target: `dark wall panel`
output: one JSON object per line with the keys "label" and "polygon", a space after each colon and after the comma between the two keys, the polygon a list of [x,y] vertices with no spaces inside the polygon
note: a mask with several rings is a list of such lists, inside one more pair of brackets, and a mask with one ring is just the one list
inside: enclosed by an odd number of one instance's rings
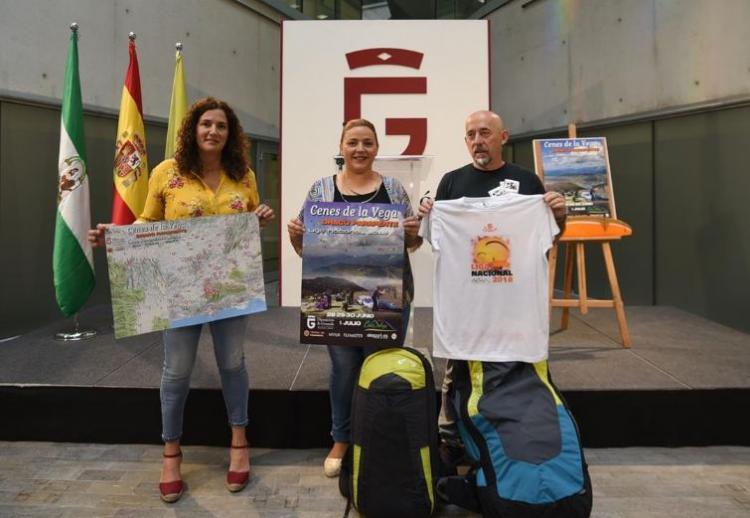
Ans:
{"label": "dark wall panel", "polygon": [[3,102],[0,106],[0,238],[3,247],[0,256],[0,326],[0,337],[17,334],[31,327],[35,321],[60,314],[56,306],[52,281],[52,243],[56,212],[57,155],[59,142],[60,115],[58,110],[27,107]]}
{"label": "dark wall panel", "polygon": [[[619,218],[632,226],[634,230],[632,237],[613,243],[612,250],[621,290],[626,305],[650,305],[654,303],[653,290],[654,283],[653,260],[653,188],[652,123],[645,122],[634,124],[579,132],[580,137],[606,137],[608,142],[613,188]],[[610,291],[600,245],[594,243],[586,245],[587,286],[590,297],[599,298],[610,297]],[[533,150],[531,140],[513,142],[514,161],[524,167],[534,170]],[[561,289],[564,263],[564,247],[560,247],[556,286]],[[562,134],[553,134],[544,138],[563,138]]]}
{"label": "dark wall panel", "polygon": [[657,121],[655,127],[656,149],[656,206],[655,221],[656,243],[657,303],[676,306],[750,333],[750,232],[747,195],[750,190],[746,153],[750,137],[750,106]]}
{"label": "dark wall panel", "polygon": [[[607,138],[612,176],[612,184],[618,218],[629,224],[633,229],[633,235],[612,244],[613,255],[623,298],[626,305],[654,305],[653,236],[653,176],[652,123],[645,122],[591,131],[579,131],[579,137],[603,136]],[[610,291],[600,245],[589,244],[587,248],[588,286],[593,297],[610,297]]]}
{"label": "dark wall panel", "polygon": [[[745,193],[750,192],[750,179],[743,161],[744,146],[750,141],[750,106],[582,132],[580,136],[607,136],[619,217],[633,226],[634,236],[613,246],[620,282],[626,304],[658,304],[673,305],[750,333],[750,320],[746,315],[750,302],[750,229],[747,225]],[[59,318],[52,282],[51,260],[56,202],[57,163],[60,110],[3,101],[0,105],[0,244],[4,253],[0,257],[0,338],[31,330]],[[113,117],[87,114],[85,122],[91,187],[92,223],[109,220],[112,195],[111,171],[117,120]],[[592,297],[609,294],[600,253],[591,245],[588,252],[589,288]],[[146,125],[150,167],[162,160],[165,126],[156,124]],[[99,250],[95,255],[97,286],[87,305],[106,303],[109,297],[104,256]],[[512,161],[528,168],[534,167],[530,140],[512,143]]]}
{"label": "dark wall panel", "polygon": [[529,170],[534,171],[534,166],[533,149],[531,140],[515,142],[513,146],[514,163]]}
{"label": "dark wall panel", "polygon": [[[3,102],[0,105],[0,240],[4,253],[0,255],[0,269],[7,274],[0,276],[0,337],[23,333],[61,317],[55,300],[51,265],[56,209],[56,191],[60,120],[59,109]],[[117,122],[115,117],[87,115],[84,121],[88,159],[92,224],[109,221],[112,197],[112,167]],[[110,301],[105,257],[102,251],[95,250],[96,287],[86,306],[104,303]],[[146,135],[150,168],[162,159],[166,130],[162,125],[146,124]]]}

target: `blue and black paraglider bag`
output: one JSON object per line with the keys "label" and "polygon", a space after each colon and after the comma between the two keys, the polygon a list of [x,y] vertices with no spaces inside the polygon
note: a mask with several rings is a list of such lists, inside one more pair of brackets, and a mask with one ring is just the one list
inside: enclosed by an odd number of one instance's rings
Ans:
{"label": "blue and black paraglider bag", "polygon": [[475,464],[475,468],[458,484],[438,484],[447,490],[446,499],[451,500],[451,488],[460,488],[464,493],[458,500],[466,500],[467,487],[474,501],[472,507],[486,517],[507,518],[526,517],[583,518],[590,516],[592,501],[591,485],[577,426],[561,395],[550,379],[547,363],[455,361],[453,368],[453,383],[448,395],[448,403],[453,405],[458,418],[458,428],[468,456]]}

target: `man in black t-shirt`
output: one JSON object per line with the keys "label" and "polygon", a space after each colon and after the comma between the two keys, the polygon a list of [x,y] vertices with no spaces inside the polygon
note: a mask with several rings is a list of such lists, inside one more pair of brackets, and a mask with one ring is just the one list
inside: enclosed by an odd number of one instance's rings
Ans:
{"label": "man in black t-shirt", "polygon": [[[566,215],[565,200],[561,194],[553,191],[547,192],[538,176],[514,164],[505,162],[502,157],[502,146],[507,142],[509,135],[499,115],[486,109],[472,113],[468,116],[465,123],[465,142],[474,162],[447,173],[442,177],[437,190],[435,200],[447,200],[465,197],[482,197],[493,196],[502,191],[529,195],[538,194],[544,195],[544,200],[553,212],[561,234],[564,228]],[[432,207],[433,200],[423,196],[418,212],[420,219],[427,215]]]}
{"label": "man in black t-shirt", "polygon": [[[561,234],[564,228],[566,215],[565,200],[561,194],[553,191],[547,192],[538,176],[514,164],[505,162],[502,157],[502,146],[507,142],[509,135],[499,115],[487,110],[473,112],[467,118],[465,124],[465,142],[473,162],[453,171],[447,173],[442,177],[435,196],[435,200],[449,200],[464,197],[478,198],[497,195],[501,192],[513,192],[526,195],[541,194],[553,213]],[[443,403],[440,418],[440,432],[445,448],[441,447],[444,460],[454,460],[445,458],[460,456],[461,446],[455,423],[457,417],[451,411],[452,407],[445,399],[452,380],[452,363],[449,359],[443,383]],[[425,197],[420,200],[418,215],[420,219],[428,215],[433,203],[432,199]]]}
{"label": "man in black t-shirt", "polygon": [[[544,186],[538,176],[514,164],[505,162],[502,157],[502,147],[507,142],[509,135],[500,117],[492,111],[478,111],[468,116],[466,120],[465,142],[473,162],[444,175],[437,189],[436,200],[446,200],[464,197],[483,197],[492,196],[498,187],[507,192],[516,192],[520,194],[545,194]],[[565,209],[564,198],[556,192],[545,195],[545,200],[552,210],[559,225],[565,221]],[[431,208],[433,200],[423,199],[420,208],[420,216],[425,216]]]}
{"label": "man in black t-shirt", "polygon": [[438,187],[435,200],[449,200],[464,197],[470,197],[475,198],[491,196],[490,192],[502,185],[506,191],[516,192],[520,194],[545,194],[544,186],[538,176],[513,163],[503,162],[500,167],[490,170],[478,168],[475,163],[471,163],[444,175]]}

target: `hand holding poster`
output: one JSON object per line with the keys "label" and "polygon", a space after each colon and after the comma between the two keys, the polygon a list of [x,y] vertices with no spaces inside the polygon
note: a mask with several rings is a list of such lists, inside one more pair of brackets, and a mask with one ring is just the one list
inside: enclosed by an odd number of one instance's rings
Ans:
{"label": "hand holding poster", "polygon": [[304,209],[305,232],[303,242],[303,253],[300,342],[307,344],[362,345],[373,344],[397,346],[403,343],[402,317],[403,301],[404,247],[403,222],[405,207],[401,205],[366,203],[307,202]]}
{"label": "hand holding poster", "polygon": [[202,217],[152,223],[109,227],[106,233],[106,242],[114,321],[115,337],[120,338],[168,328],[188,326],[266,310],[258,216],[249,212],[235,215]]}

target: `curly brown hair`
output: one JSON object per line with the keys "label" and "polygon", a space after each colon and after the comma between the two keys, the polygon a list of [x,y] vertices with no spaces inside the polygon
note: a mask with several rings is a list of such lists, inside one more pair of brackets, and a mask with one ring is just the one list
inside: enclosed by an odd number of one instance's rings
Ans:
{"label": "curly brown hair", "polygon": [[191,172],[201,175],[202,167],[196,137],[196,129],[201,116],[208,110],[219,109],[223,110],[227,118],[229,131],[226,143],[222,151],[221,160],[222,166],[228,175],[237,182],[246,175],[248,168],[248,158],[249,142],[235,113],[229,105],[223,101],[212,97],[207,97],[198,100],[190,107],[182,122],[178,135],[175,157],[180,175]]}

